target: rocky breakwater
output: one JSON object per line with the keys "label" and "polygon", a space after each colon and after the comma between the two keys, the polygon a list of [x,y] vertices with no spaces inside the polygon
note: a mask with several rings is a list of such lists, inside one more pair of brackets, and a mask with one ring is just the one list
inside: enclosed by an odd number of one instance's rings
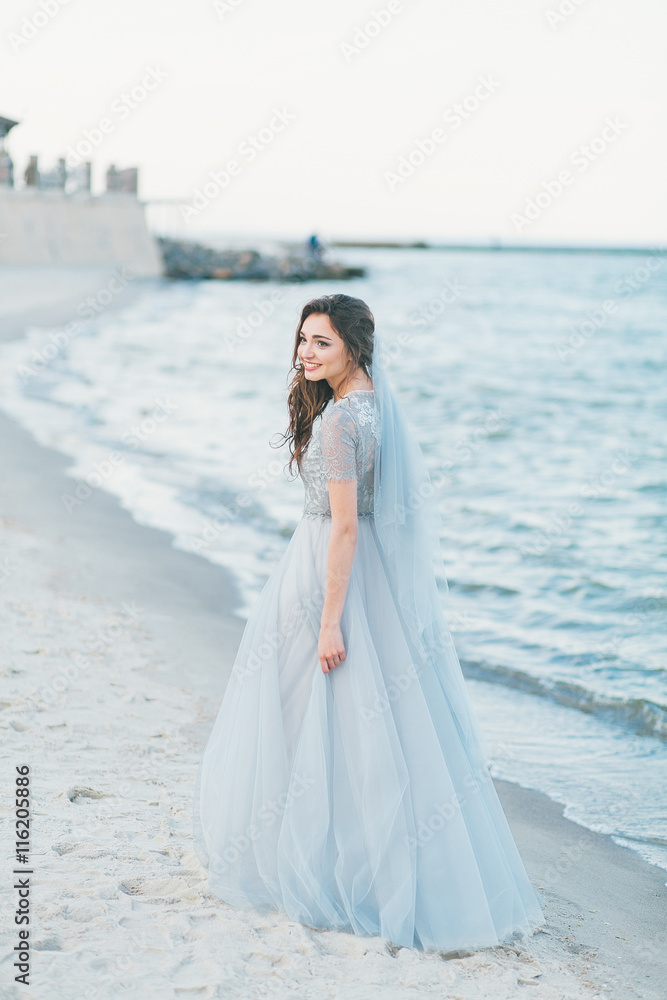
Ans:
{"label": "rocky breakwater", "polygon": [[176,279],[206,279],[298,282],[327,279],[350,279],[365,276],[365,268],[344,266],[334,261],[323,260],[304,252],[287,251],[280,255],[263,254],[255,250],[215,249],[195,242],[158,237],[157,242],[163,259],[165,276]]}

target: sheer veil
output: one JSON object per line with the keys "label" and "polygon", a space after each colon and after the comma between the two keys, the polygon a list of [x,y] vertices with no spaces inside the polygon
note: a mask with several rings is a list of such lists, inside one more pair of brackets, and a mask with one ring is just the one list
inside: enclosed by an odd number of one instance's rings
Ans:
{"label": "sheer veil", "polygon": [[374,523],[388,580],[415,662],[415,666],[426,695],[435,674],[443,690],[470,760],[481,766],[486,754],[486,744],[472,709],[458,658],[447,623],[436,576],[440,577],[443,596],[449,591],[441,549],[440,536],[442,525],[436,494],[418,440],[409,425],[405,414],[389,383],[387,373],[387,353],[383,338],[376,329],[370,374],[373,381],[376,416],[376,455],[374,477]]}

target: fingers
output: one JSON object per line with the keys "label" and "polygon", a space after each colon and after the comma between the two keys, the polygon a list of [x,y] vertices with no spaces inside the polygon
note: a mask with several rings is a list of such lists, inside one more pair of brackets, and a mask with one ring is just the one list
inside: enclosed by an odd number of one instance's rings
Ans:
{"label": "fingers", "polygon": [[343,650],[340,652],[335,652],[324,656],[320,656],[321,667],[323,672],[327,673],[331,671],[345,659],[345,651]]}

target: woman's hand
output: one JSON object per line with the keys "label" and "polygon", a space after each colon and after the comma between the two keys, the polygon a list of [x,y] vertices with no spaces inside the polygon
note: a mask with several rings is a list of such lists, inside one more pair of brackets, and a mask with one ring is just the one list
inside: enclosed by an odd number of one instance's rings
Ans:
{"label": "woman's hand", "polygon": [[323,673],[328,673],[336,666],[346,659],[345,648],[342,633],[339,625],[321,625],[318,646],[318,654]]}

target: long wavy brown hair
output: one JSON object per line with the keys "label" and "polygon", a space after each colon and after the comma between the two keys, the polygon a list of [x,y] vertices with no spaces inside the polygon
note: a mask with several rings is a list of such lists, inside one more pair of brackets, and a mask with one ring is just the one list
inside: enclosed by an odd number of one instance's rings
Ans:
{"label": "long wavy brown hair", "polygon": [[314,422],[333,395],[333,390],[326,379],[311,381],[306,378],[304,368],[298,356],[298,350],[302,327],[307,317],[313,314],[327,315],[331,325],[343,341],[349,357],[346,367],[350,375],[360,366],[369,376],[372,357],[375,322],[371,310],[363,300],[342,293],[324,296],[310,300],[303,307],[296,331],[291,370],[294,374],[290,384],[288,398],[289,426],[283,437],[282,444],[288,442],[291,456],[288,466],[291,473],[295,461],[300,470],[301,461],[311,436]]}

